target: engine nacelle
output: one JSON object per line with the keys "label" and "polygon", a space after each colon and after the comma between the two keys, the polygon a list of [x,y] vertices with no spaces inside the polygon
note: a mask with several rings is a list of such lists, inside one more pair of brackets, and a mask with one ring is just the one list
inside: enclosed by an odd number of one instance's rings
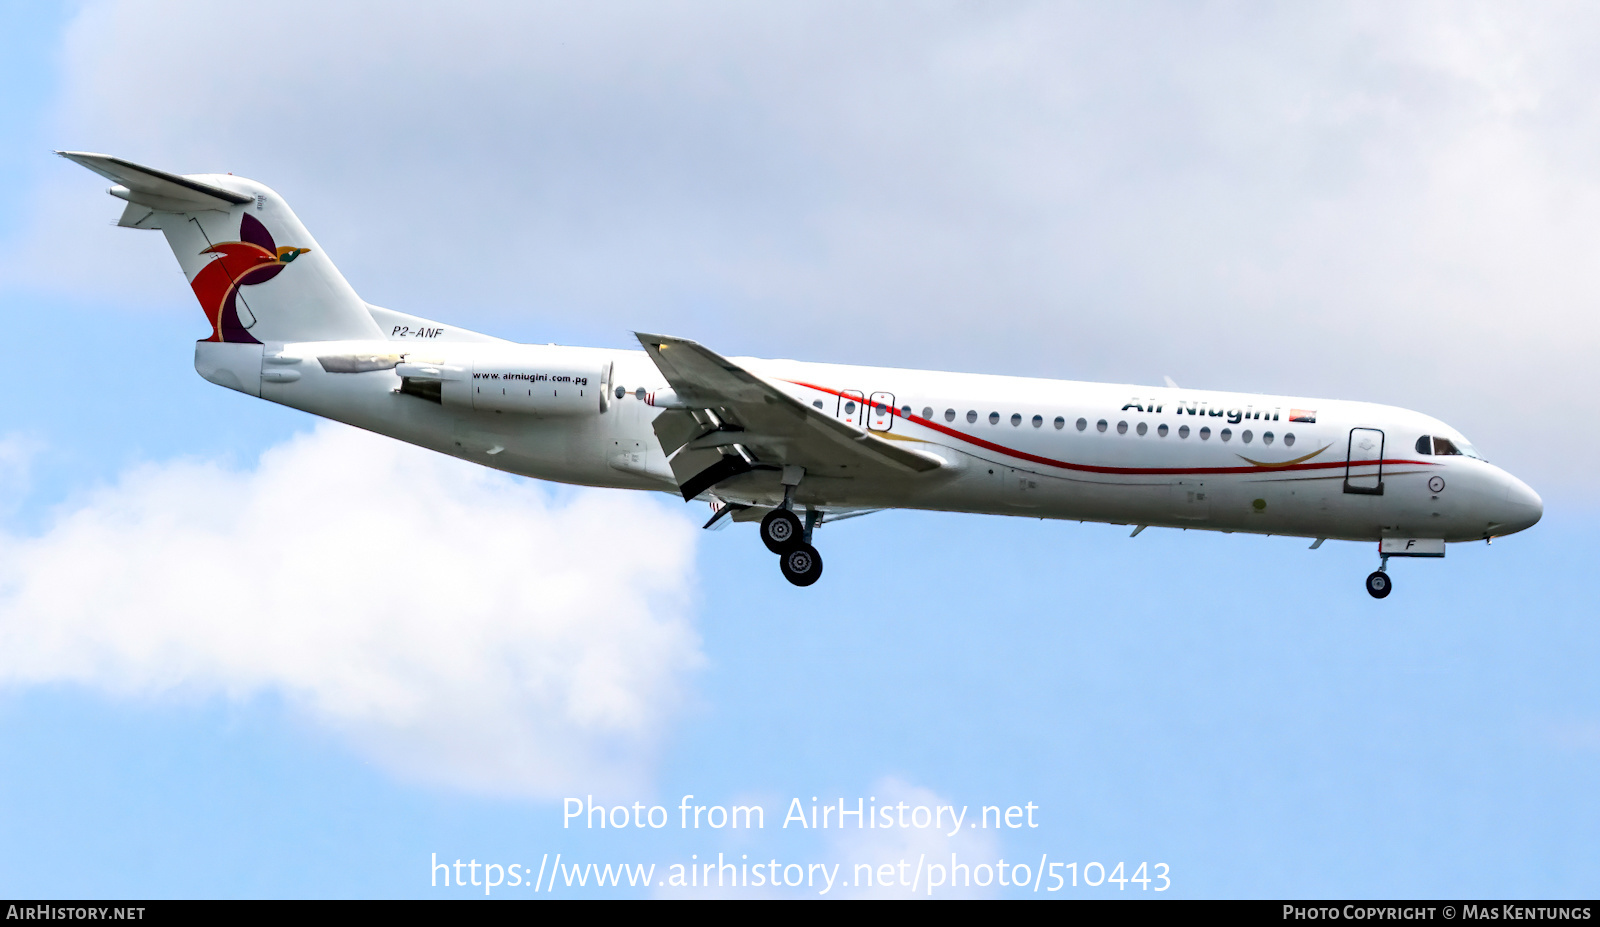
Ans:
{"label": "engine nacelle", "polygon": [[485,411],[552,416],[599,414],[609,406],[607,391],[611,365],[574,359],[569,350],[553,346],[527,345],[487,352],[451,363],[402,362],[395,371],[402,377],[402,391],[448,405]]}

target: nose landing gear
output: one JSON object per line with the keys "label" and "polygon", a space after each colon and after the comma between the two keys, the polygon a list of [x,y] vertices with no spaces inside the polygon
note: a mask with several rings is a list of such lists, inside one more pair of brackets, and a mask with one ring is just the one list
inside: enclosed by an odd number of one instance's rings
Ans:
{"label": "nose landing gear", "polygon": [[1392,590],[1393,586],[1392,580],[1386,573],[1389,555],[1380,553],[1380,567],[1366,578],[1366,589],[1373,598],[1382,599],[1388,596]]}
{"label": "nose landing gear", "polygon": [[1387,564],[1391,556],[1405,558],[1444,558],[1446,551],[1446,542],[1442,537],[1426,538],[1396,536],[1382,537],[1379,542],[1380,565],[1377,571],[1368,576],[1366,582],[1367,591],[1375,598],[1385,598],[1392,591],[1393,581],[1387,574]]}

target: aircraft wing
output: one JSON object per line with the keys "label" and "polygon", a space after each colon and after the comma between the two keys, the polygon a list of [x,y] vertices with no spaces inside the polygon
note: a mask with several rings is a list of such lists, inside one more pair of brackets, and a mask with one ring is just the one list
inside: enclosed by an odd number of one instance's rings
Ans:
{"label": "aircraft wing", "polygon": [[889,478],[933,471],[943,466],[939,459],[896,444],[806,404],[766,380],[691,340],[637,332],[640,342],[675,393],[683,408],[670,408],[658,415],[654,427],[686,501],[725,480],[755,469],[779,469],[792,466],[820,475]]}

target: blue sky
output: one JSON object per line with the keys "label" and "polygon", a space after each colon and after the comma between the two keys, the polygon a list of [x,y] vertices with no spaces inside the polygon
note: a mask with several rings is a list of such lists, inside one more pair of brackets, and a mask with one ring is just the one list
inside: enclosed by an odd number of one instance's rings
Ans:
{"label": "blue sky", "polygon": [[[1401,14],[1360,6],[1267,16],[1229,7],[942,6],[914,24],[886,6],[774,7],[760,14],[704,4],[587,13],[542,6],[377,19],[357,4],[256,28],[245,48],[192,43],[198,9],[177,3],[8,8],[0,96],[0,302],[19,390],[0,430],[6,572],[0,679],[0,889],[17,896],[481,896],[429,886],[428,860],[675,862],[726,855],[846,863],[958,852],[973,859],[1165,862],[1178,896],[1576,896],[1595,890],[1600,701],[1590,676],[1600,650],[1585,568],[1596,556],[1586,459],[1599,447],[1550,396],[1593,396],[1595,171],[1580,157],[1595,120],[1582,9],[1507,22],[1491,6]],[[884,513],[821,530],[826,577],[808,591],[787,586],[747,526],[697,535],[698,507],[485,478],[319,430],[309,417],[210,386],[191,372],[201,322],[167,248],[153,235],[107,228],[118,212],[99,179],[47,154],[60,147],[100,150],[179,171],[233,170],[276,186],[370,302],[530,340],[625,346],[633,328],[691,336],[729,353],[1292,392],[1392,402],[1441,416],[1544,495],[1547,517],[1532,532],[1396,568],[1396,594],[1374,603],[1359,585],[1376,560],[1368,546],[1294,540],[921,513]],[[288,506],[281,473],[322,466],[421,480],[442,502],[413,516],[487,519],[501,506],[580,531],[606,569],[580,575],[619,591],[579,629],[553,629],[491,559],[460,574],[506,613],[495,623],[443,608],[399,628],[419,648],[480,634],[494,646],[414,676],[364,649],[254,661],[225,633],[183,631],[182,582],[123,580],[136,565],[161,576],[166,528],[125,514],[185,480]],[[791,797],[1039,806],[1040,828],[958,837],[795,832],[777,827]],[[500,655],[548,639],[624,671],[603,719],[546,725],[549,703],[478,685]],[[561,798],[592,793],[605,804],[762,803],[769,826],[759,834],[563,830]],[[293,603],[339,634],[325,579],[276,565],[261,600],[215,616],[244,634]],[[224,558],[261,555],[249,524],[203,522]],[[104,638],[158,641],[189,656],[169,663],[109,647]],[[433,708],[409,714],[373,695],[394,681]],[[401,578],[416,566],[388,534],[371,544]],[[568,670],[523,670],[527,683],[585,691]],[[658,654],[610,650],[605,633],[664,641]],[[198,50],[182,69],[147,50],[162,38]]]}

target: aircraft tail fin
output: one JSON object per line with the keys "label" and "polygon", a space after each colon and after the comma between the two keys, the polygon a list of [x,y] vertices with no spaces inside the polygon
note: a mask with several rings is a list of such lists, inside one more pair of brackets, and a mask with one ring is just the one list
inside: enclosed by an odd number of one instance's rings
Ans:
{"label": "aircraft tail fin", "polygon": [[283,200],[267,186],[227,174],[176,175],[102,154],[63,151],[59,154],[117,183],[107,192],[129,203],[117,225],[163,231],[212,328],[204,341],[254,344],[276,341],[377,340],[383,337],[364,303]]}

